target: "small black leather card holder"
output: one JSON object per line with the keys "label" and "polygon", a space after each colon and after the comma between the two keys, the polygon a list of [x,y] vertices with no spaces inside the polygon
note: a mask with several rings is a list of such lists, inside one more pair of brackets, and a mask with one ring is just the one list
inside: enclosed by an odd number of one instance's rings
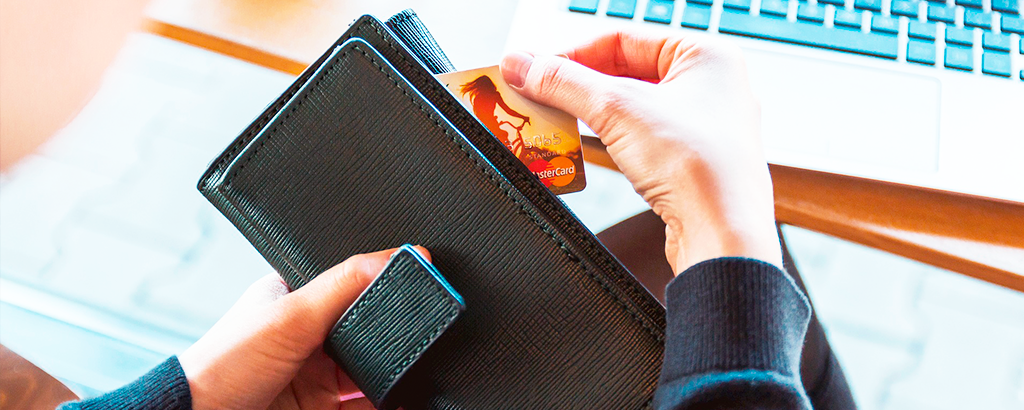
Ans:
{"label": "small black leather card holder", "polygon": [[410,246],[405,245],[395,253],[383,271],[353,304],[332,330],[325,345],[326,353],[338,363],[377,409],[392,409],[398,405],[394,400],[388,400],[390,394],[409,369],[421,358],[423,353],[449,328],[465,308],[462,299],[440,273]]}

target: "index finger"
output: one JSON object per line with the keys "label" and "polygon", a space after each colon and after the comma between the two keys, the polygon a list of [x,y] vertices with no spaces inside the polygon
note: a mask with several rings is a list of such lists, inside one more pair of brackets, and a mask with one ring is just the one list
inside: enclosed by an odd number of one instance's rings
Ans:
{"label": "index finger", "polygon": [[678,39],[633,32],[615,32],[600,36],[589,42],[564,53],[568,58],[590,68],[609,75],[630,77],[647,80],[664,78],[676,54],[671,49],[673,43],[678,44]]}

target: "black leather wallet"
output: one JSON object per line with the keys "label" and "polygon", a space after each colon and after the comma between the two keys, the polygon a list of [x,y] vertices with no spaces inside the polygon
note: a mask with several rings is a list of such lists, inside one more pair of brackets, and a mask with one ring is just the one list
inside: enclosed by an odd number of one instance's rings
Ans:
{"label": "black leather wallet", "polygon": [[351,255],[415,243],[430,249],[433,266],[411,256],[407,249],[349,310],[324,346],[378,408],[438,409],[618,409],[650,407],[663,355],[665,310],[550,191],[437,81],[429,68],[391,28],[369,15],[356,21],[336,44],[304,73],[215,160],[199,182],[199,189],[252,243],[294,289]]}

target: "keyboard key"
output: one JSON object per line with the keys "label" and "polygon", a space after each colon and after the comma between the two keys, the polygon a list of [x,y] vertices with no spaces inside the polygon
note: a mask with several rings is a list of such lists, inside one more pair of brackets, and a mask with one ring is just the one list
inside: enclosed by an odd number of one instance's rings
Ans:
{"label": "keyboard key", "polygon": [[751,7],[751,0],[723,0],[723,8],[744,11],[749,11]]}
{"label": "keyboard key", "polygon": [[667,24],[671,23],[671,20],[673,12],[674,1],[670,0],[649,0],[644,18],[645,21],[659,23]]}
{"label": "keyboard key", "polygon": [[973,30],[948,26],[946,28],[946,42],[948,43],[961,45],[969,47],[973,46]]}
{"label": "keyboard key", "polygon": [[1007,34],[998,34],[990,32],[983,32],[982,43],[983,49],[995,51],[1000,51],[1008,54],[1010,50],[1010,36]]}
{"label": "keyboard key", "polygon": [[705,5],[709,7],[712,5],[713,0],[687,0],[688,5],[689,4],[698,4]]}
{"label": "keyboard key", "polygon": [[972,49],[953,45],[948,45],[945,49],[945,67],[968,71],[973,71]]}
{"label": "keyboard key", "polygon": [[682,22],[681,25],[685,27],[695,28],[705,30],[708,28],[710,20],[710,7],[694,4],[688,4],[684,9]]}
{"label": "keyboard key", "polygon": [[1010,14],[1019,14],[1019,8],[1017,0],[992,0],[992,4],[991,6],[992,10]]}
{"label": "keyboard key", "polygon": [[981,9],[982,7],[982,0],[956,0],[955,2],[956,4],[961,6],[974,8]]}
{"label": "keyboard key", "polygon": [[609,16],[630,19],[634,18],[634,13],[636,9],[636,4],[637,0],[610,0],[606,13]]}
{"label": "keyboard key", "polygon": [[1002,15],[1002,21],[1001,28],[1003,32],[1007,32],[1019,34],[1024,36],[1024,19],[1017,17],[1013,17],[1006,15]]}
{"label": "keyboard key", "polygon": [[862,13],[843,9],[837,9],[834,18],[834,26],[842,28],[850,28],[859,31],[862,25]]}
{"label": "keyboard key", "polygon": [[836,50],[891,59],[895,59],[897,55],[898,43],[895,36],[856,32],[847,30],[835,30],[815,24],[799,23],[790,23],[778,19],[757,17],[746,14],[724,11],[722,15],[719,28],[720,32]]}
{"label": "keyboard key", "polygon": [[1020,39],[1019,52],[1020,54],[1024,55],[1024,38],[1022,38]]}
{"label": "keyboard key", "polygon": [[881,12],[881,0],[855,0],[854,5],[856,9],[864,10],[868,10],[877,12]]}
{"label": "keyboard key", "polygon": [[786,1],[776,0],[763,0],[761,6],[760,14],[771,16],[786,17],[788,10],[788,4]]}
{"label": "keyboard key", "polygon": [[982,72],[986,74],[1006,77],[1010,77],[1010,56],[1006,54],[986,52],[982,54]]}
{"label": "keyboard key", "polygon": [[901,0],[894,0],[891,4],[891,14],[898,16],[905,16],[913,18],[918,18],[918,4],[917,2]]}
{"label": "keyboard key", "polygon": [[825,7],[820,5],[806,3],[802,3],[798,5],[797,15],[797,19],[805,21],[818,23],[820,24],[824,22],[825,16]]}
{"label": "keyboard key", "polygon": [[926,22],[922,22],[911,20],[908,27],[908,33],[909,37],[933,41],[935,40],[937,29],[937,25],[934,23]]}
{"label": "keyboard key", "polygon": [[818,3],[821,4],[831,4],[837,6],[837,8],[841,8],[845,6],[845,1],[843,0],[819,0]]}
{"label": "keyboard key", "polygon": [[935,65],[936,49],[935,44],[932,42],[912,39],[908,41],[907,60],[911,62],[928,65]]}
{"label": "keyboard key", "polygon": [[935,21],[939,21],[947,23],[955,23],[955,8],[937,4],[928,4],[928,20]]}
{"label": "keyboard key", "polygon": [[570,11],[593,14],[596,14],[599,0],[571,0],[569,7]]}
{"label": "keyboard key", "polygon": [[872,16],[871,31],[892,34],[897,34],[899,30],[899,23],[898,18],[876,14]]}
{"label": "keyboard key", "polygon": [[964,27],[978,27],[987,30],[991,30],[992,24],[992,15],[981,11],[970,9],[966,9],[964,13]]}

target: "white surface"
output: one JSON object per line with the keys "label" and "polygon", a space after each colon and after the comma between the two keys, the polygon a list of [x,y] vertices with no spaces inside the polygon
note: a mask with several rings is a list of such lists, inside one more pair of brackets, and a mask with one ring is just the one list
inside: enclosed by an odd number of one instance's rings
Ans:
{"label": "white surface", "polygon": [[[1008,79],[981,74],[979,58],[975,62],[976,69],[972,74],[941,68],[941,47],[937,67],[905,63],[907,18],[901,18],[899,61],[895,61],[736,36],[718,35],[740,45],[747,53],[752,82],[763,105],[764,137],[769,162],[1024,202],[1024,160],[1024,83],[1015,77],[1024,66],[1024,56],[1011,52],[1013,78]],[[666,35],[708,35],[703,31],[679,27],[684,3],[677,0],[672,25],[642,22],[646,1],[639,0],[638,12],[632,20],[603,16],[608,0],[603,0],[596,16],[567,11],[568,0],[521,0],[505,50],[521,49],[552,54],[605,32],[617,30],[639,30]],[[721,12],[721,0],[713,2],[711,34],[717,32],[717,17]],[[1017,47],[1020,35],[1011,35],[1011,47]],[[975,50],[980,50],[980,30],[976,32]]]}

